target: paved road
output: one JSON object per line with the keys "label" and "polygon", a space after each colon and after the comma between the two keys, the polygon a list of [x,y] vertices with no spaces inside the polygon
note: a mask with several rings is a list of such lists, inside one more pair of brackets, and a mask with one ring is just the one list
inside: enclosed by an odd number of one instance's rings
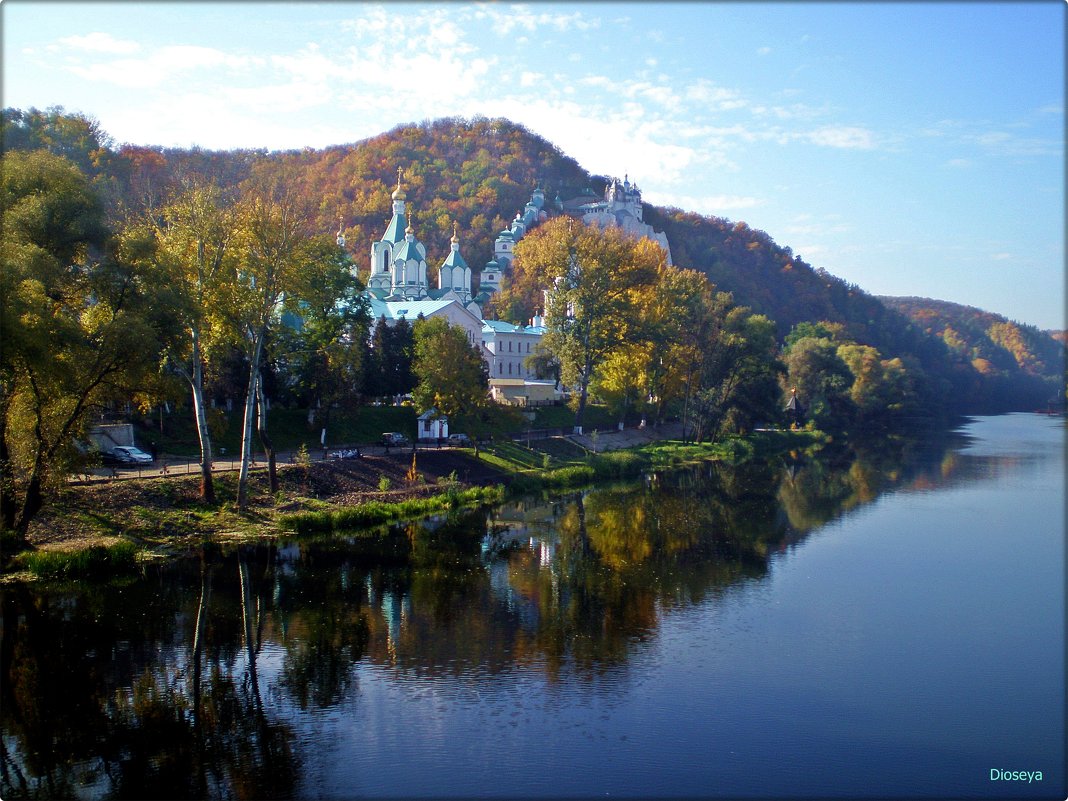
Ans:
{"label": "paved road", "polygon": [[[71,482],[78,483],[129,478],[197,474],[201,468],[196,458],[164,456],[151,465],[121,465],[93,468],[89,473],[71,477]],[[683,431],[681,424],[669,423],[656,427],[602,430],[592,434],[566,436],[587,449],[599,452],[634,446],[658,439],[681,438]],[[361,456],[383,456],[408,457],[411,453],[410,446],[403,448],[376,445],[359,445]],[[213,472],[226,472],[239,470],[241,461],[225,455],[213,460]],[[295,462],[296,451],[287,451],[276,454],[279,466]],[[418,444],[418,451],[449,450],[449,446]],[[265,469],[267,464],[264,455],[259,453],[252,465],[252,469]],[[327,457],[318,449],[309,453],[313,461],[322,461]],[[526,440],[529,435],[519,434],[513,438],[518,442]],[[544,432],[537,432],[543,434],[534,438],[544,438]]]}

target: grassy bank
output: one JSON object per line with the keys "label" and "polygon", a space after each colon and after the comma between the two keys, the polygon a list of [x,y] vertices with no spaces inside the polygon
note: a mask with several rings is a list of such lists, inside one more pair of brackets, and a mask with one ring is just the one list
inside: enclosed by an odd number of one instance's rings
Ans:
{"label": "grassy bank", "polygon": [[544,489],[573,488],[604,480],[636,477],[648,471],[675,468],[714,460],[735,464],[788,451],[809,451],[822,447],[828,440],[822,432],[796,431],[760,431],[744,437],[733,437],[715,442],[687,443],[671,440],[656,442],[629,449],[598,453],[587,451],[565,439],[543,440],[528,447],[514,442],[500,443],[483,450],[482,457],[499,469],[512,474],[508,491],[519,494]]}
{"label": "grassy bank", "polygon": [[450,487],[440,494],[424,498],[413,498],[398,502],[370,501],[354,506],[348,506],[337,509],[288,514],[281,516],[277,522],[282,530],[303,534],[315,532],[351,529],[401,519],[415,518],[459,508],[497,503],[504,499],[504,486],[498,485],[490,487],[470,487],[465,489]]}
{"label": "grassy bank", "polygon": [[142,549],[131,541],[120,541],[112,545],[97,545],[82,549],[57,551],[53,550],[43,550],[23,552],[12,558],[12,570],[25,571],[35,577],[56,580],[85,579],[102,579],[132,573],[136,570]]}

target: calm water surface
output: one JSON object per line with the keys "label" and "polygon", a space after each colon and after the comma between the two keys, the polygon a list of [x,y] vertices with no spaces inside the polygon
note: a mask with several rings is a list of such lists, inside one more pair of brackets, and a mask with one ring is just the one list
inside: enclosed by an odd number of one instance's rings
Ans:
{"label": "calm water surface", "polygon": [[[326,798],[435,796],[572,797],[1065,797],[1064,422],[1034,414],[975,419],[957,433],[731,469],[716,465],[623,485],[356,535],[207,552],[123,583],[75,588],[31,586],[3,590],[1,796],[16,797],[273,797]],[[1042,781],[991,780],[991,771],[1042,771]]]}

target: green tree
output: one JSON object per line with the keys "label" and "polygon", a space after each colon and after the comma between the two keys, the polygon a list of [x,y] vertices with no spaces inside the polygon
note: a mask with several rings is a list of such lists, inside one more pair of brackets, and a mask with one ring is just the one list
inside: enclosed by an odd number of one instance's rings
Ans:
{"label": "green tree", "polygon": [[213,454],[204,389],[205,383],[205,364],[212,349],[226,342],[226,328],[223,314],[224,298],[231,294],[234,275],[232,247],[237,231],[236,213],[216,186],[192,183],[181,194],[151,218],[149,223],[155,234],[157,261],[168,272],[168,281],[180,298],[180,311],[187,337],[168,353],[167,365],[189,383],[192,395],[194,416],[201,453],[201,475],[200,496],[206,502],[215,503],[214,485],[211,471]]}
{"label": "green tree", "polygon": [[746,307],[734,307],[727,312],[715,341],[709,343],[699,371],[699,385],[691,409],[697,439],[723,433],[745,433],[759,420],[770,420],[778,418],[781,393],[778,380],[783,368],[777,359],[774,325],[766,316],[753,314]]}
{"label": "green tree", "polygon": [[412,393],[417,408],[422,411],[436,410],[437,415],[455,421],[462,415],[471,415],[488,402],[488,371],[477,344],[470,342],[466,331],[462,327],[451,326],[442,318],[420,319],[413,328],[414,351],[413,368],[418,381]]}
{"label": "green tree", "polygon": [[394,325],[390,326],[383,315],[376,323],[371,340],[370,365],[368,371],[367,394],[382,397],[397,397],[411,392],[417,382],[412,369],[413,351],[413,340],[412,327],[404,317],[400,318]]}
{"label": "green tree", "polygon": [[0,182],[0,217],[3,233],[0,284],[0,327],[3,333],[0,372],[0,522],[24,539],[30,522],[44,506],[48,489],[61,481],[80,459],[74,442],[84,433],[88,414],[97,405],[120,393],[128,397],[145,371],[157,364],[165,318],[154,311],[154,293],[167,285],[137,261],[124,259],[105,225],[101,203],[84,174],[66,160],[43,151],[3,155]]}
{"label": "green tree", "polygon": [[367,301],[361,293],[363,287],[349,261],[339,248],[318,264],[323,268],[317,280],[309,283],[300,301],[298,313],[284,315],[269,348],[274,360],[283,373],[293,400],[308,410],[308,426],[320,422],[327,428],[332,408],[357,402],[365,390],[365,374],[369,367],[367,342],[370,319]]}
{"label": "green tree", "polygon": [[[251,458],[253,429],[257,421],[257,400],[262,394],[261,386],[265,347],[271,330],[279,322],[284,306],[299,314],[301,297],[321,294],[326,287],[343,288],[343,282],[336,273],[345,266],[340,250],[331,237],[310,235],[308,217],[283,175],[268,179],[254,182],[239,205],[239,227],[237,273],[225,308],[248,358],[248,376],[243,419],[241,458],[237,498],[238,507],[244,509],[248,503],[248,480]],[[267,453],[271,490],[277,491],[275,453],[266,432],[266,406],[261,401],[258,428]],[[325,305],[321,296],[317,305]]]}
{"label": "green tree", "polygon": [[547,332],[542,341],[543,347],[555,356],[560,365],[562,380],[578,392],[574,400],[576,432],[580,432],[594,371],[614,352],[626,344],[643,340],[642,320],[637,311],[641,295],[653,286],[665,257],[662,250],[648,239],[634,240],[617,228],[601,229],[558,218],[540,226],[521,240],[515,251],[515,260],[530,280],[540,281],[548,289]]}
{"label": "green tree", "polygon": [[836,344],[827,338],[806,336],[796,340],[784,355],[784,362],[787,368],[787,385],[797,389],[799,397],[807,409],[807,415],[820,426],[839,428],[847,426],[855,414],[855,406],[849,394],[854,378],[848,366],[839,355]]}

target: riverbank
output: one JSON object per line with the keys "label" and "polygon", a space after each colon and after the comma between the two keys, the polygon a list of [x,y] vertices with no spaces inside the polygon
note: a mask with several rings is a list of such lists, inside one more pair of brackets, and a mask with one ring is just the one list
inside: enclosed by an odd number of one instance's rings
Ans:
{"label": "riverbank", "polygon": [[[216,475],[217,506],[207,506],[198,500],[199,477],[195,475],[118,481],[63,488],[56,502],[33,523],[28,538],[31,550],[4,561],[5,579],[24,578],[35,563],[52,565],[45,572],[56,573],[66,554],[102,553],[115,547],[125,560],[133,547],[138,559],[163,558],[209,541],[219,543],[252,541],[293,532],[330,529],[426,515],[458,506],[497,502],[503,495],[582,486],[598,480],[633,477],[644,472],[712,460],[742,461],[779,452],[821,447],[826,437],[814,432],[763,432],[713,443],[685,443],[675,438],[682,432],[668,427],[520,442],[503,441],[482,449],[477,459],[471,449],[420,451],[413,460],[411,452],[366,456],[359,459],[279,466],[279,490],[271,494],[265,469],[251,475],[249,509],[236,511],[236,474]],[[43,561],[41,552],[58,554]]]}

